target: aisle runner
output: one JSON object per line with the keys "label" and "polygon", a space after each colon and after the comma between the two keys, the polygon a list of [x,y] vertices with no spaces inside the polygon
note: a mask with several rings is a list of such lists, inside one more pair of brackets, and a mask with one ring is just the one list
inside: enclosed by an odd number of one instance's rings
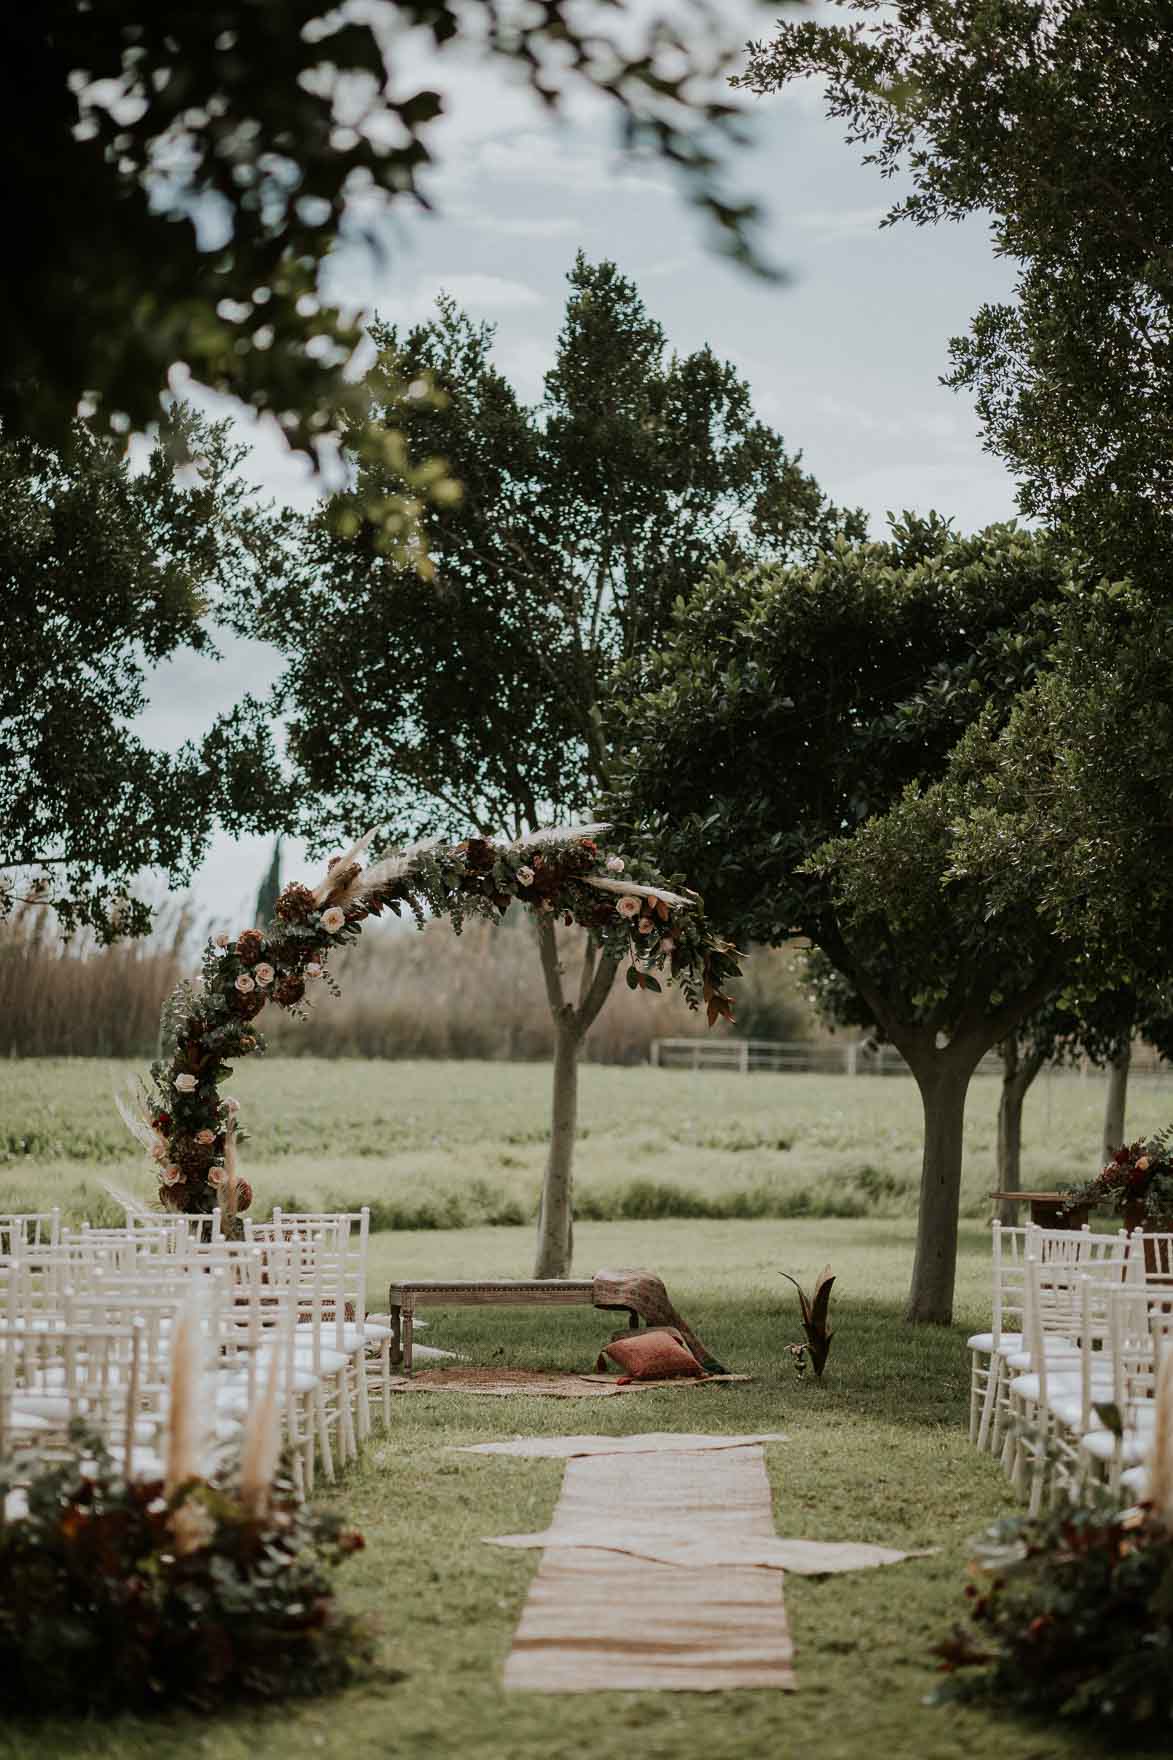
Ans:
{"label": "aisle runner", "polygon": [[[545,1547],[505,1668],[505,1687],[543,1691],[660,1689],[709,1690],[750,1687],[792,1688],[791,1645],[782,1599],[782,1573],[728,1558],[743,1548],[750,1553],[774,1540],[770,1490],[760,1443],[686,1451],[689,1437],[677,1437],[686,1450],[586,1454],[569,1459],[561,1495],[547,1534],[510,1538]],[[689,1562],[666,1562],[648,1554],[684,1541],[705,1543]],[[614,1550],[607,1540],[633,1548]]]}

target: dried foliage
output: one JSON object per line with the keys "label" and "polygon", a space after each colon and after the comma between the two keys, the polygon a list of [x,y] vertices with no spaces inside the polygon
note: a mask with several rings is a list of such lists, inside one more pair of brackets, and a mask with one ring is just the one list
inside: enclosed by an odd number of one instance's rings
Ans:
{"label": "dried foliage", "polygon": [[936,1650],[951,1678],[937,1698],[986,1697],[1006,1707],[1070,1718],[1112,1720],[1112,1726],[1171,1727],[1173,1710],[1173,1531],[1151,1511],[1066,1507],[1035,1521],[1017,1516],[993,1526],[980,1540],[966,1592],[972,1628],[960,1628]]}
{"label": "dried foliage", "polygon": [[732,1000],[723,987],[739,974],[737,949],[711,932],[698,898],[668,891],[648,865],[606,853],[591,832],[606,833],[605,826],[587,826],[535,834],[524,843],[498,844],[474,836],[458,844],[430,843],[386,854],[364,867],[362,860],[373,832],[329,863],[325,877],[314,890],[293,882],[279,895],[276,920],[264,929],[218,935],[207,946],[200,981],[181,981],[164,1006],[161,1027],[163,1054],[151,1067],[152,1090],[144,1090],[137,1134],[157,1165],[162,1203],[187,1212],[209,1212],[235,1181],[236,1209],[247,1209],[253,1196],[247,1181],[235,1179],[236,1101],[219,1095],[220,1084],[233,1073],[227,1059],[263,1048],[254,1020],[270,1000],[288,1012],[299,1013],[308,982],[332,985],[326,962],[333,951],[355,942],[367,918],[408,910],[422,927],[429,913],[448,917],[459,934],[467,917],[499,918],[517,900],[541,921],[558,916],[589,931],[606,958],[626,964],[631,989],[662,993],[658,971],[678,985],[691,1007],[703,1006],[709,1023],[732,1019]]}
{"label": "dried foliage", "polygon": [[[28,1515],[0,1525],[0,1705],[8,1714],[82,1714],[193,1708],[206,1711],[228,1702],[314,1696],[339,1688],[365,1673],[373,1660],[373,1636],[366,1623],[337,1606],[333,1569],[364,1543],[337,1515],[297,1505],[284,1483],[264,1516],[253,1516],[232,1492],[201,1482],[189,1482],[168,1498],[159,1482],[125,1482],[99,1445],[79,1435],[71,1458],[41,1469],[27,1489]],[[177,1516],[185,1511],[187,1543],[182,1551],[176,1542]],[[0,1498],[12,1488],[0,1477]]]}

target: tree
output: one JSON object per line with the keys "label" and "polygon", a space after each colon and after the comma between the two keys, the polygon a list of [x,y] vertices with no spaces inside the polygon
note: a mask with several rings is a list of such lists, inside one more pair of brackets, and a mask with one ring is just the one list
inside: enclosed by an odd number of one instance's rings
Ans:
{"label": "tree", "polygon": [[[584,813],[610,772],[612,739],[604,681],[617,658],[642,671],[682,595],[710,560],[811,553],[843,523],[858,532],[859,517],[838,515],[773,430],[755,417],[746,383],[707,349],[676,357],[633,286],[610,262],[591,266],[580,255],[572,272],[566,317],[541,405],[528,409],[491,363],[492,334],[442,300],[437,318],[403,335],[387,325],[374,331],[381,357],[370,387],[374,414],[398,420],[383,391],[406,375],[428,372],[442,395],[442,405],[420,405],[407,431],[411,449],[444,453],[464,484],[464,497],[438,516],[432,536],[437,585],[426,585],[384,552],[377,523],[382,498],[400,487],[393,470],[361,464],[355,486],[308,526],[300,568],[240,611],[242,628],[279,646],[288,659],[274,707],[289,716],[289,750],[298,771],[304,831],[320,833],[323,825],[386,822],[394,835],[499,831],[521,838],[551,820]],[[578,1063],[582,1042],[610,992],[618,966],[591,947],[572,995],[553,917],[538,919],[539,950],[556,1034],[552,1136],[543,1190],[537,1274],[564,1275],[570,1263],[571,1188]]]}
{"label": "tree", "polygon": [[[1128,984],[1086,997],[1067,989],[1026,1020],[999,1046],[1004,1068],[996,1145],[996,1176],[998,1189],[1010,1193],[1021,1190],[1020,1162],[1023,1106],[1028,1091],[1046,1066],[1087,1062],[1108,1072],[1103,1138],[1097,1170],[1125,1140],[1124,1112],[1132,1042],[1138,1036],[1154,1046],[1163,1058],[1173,1050],[1173,1020],[1165,987],[1146,993]],[[1017,1207],[1011,1198],[1002,1201],[999,1219],[1012,1226],[1017,1220]]]}
{"label": "tree", "polygon": [[[272,771],[266,730],[245,712],[225,718],[202,742],[169,754],[150,750],[128,725],[144,707],[146,670],[180,649],[215,654],[203,614],[219,590],[249,590],[266,564],[271,540],[268,518],[252,506],[225,430],[179,412],[166,426],[143,471],[132,474],[120,447],[78,424],[67,452],[58,452],[15,434],[0,438],[0,574],[6,652],[0,675],[0,917],[23,895],[53,906],[66,933],[85,922],[103,939],[145,931],[151,911],[129,895],[132,880],[143,866],[162,867],[174,885],[183,883],[200,857],[218,812],[249,824],[256,781]],[[178,430],[196,469],[177,472],[171,439]]]}
{"label": "tree", "polygon": [[753,210],[722,193],[725,158],[733,132],[729,103],[705,93],[705,76],[725,64],[716,13],[694,3],[691,32],[658,20],[633,34],[623,4],[586,16],[568,0],[523,9],[495,0],[470,9],[453,0],[381,0],[360,9],[330,7],[321,0],[226,0],[205,8],[164,0],[45,0],[40,6],[7,8],[0,32],[0,186],[9,236],[20,241],[20,266],[0,291],[0,419],[8,430],[57,448],[65,444],[83,397],[115,433],[155,421],[172,369],[184,364],[197,381],[273,414],[293,444],[312,451],[351,399],[342,371],[361,333],[328,296],[323,271],[341,233],[363,236],[351,205],[360,198],[365,232],[396,203],[427,205],[418,180],[432,160],[430,135],[446,106],[438,93],[401,78],[406,34],[415,29],[434,55],[460,41],[522,69],[539,101],[553,109],[569,91],[592,87],[610,100],[628,146],[649,149],[675,166],[733,254],[749,261]]}
{"label": "tree", "polygon": [[1169,15],[1164,0],[1003,0],[917,0],[878,9],[873,0],[837,0],[851,23],[783,22],[772,41],[753,44],[738,84],[759,93],[775,93],[796,80],[822,79],[826,110],[884,177],[903,176],[912,186],[885,219],[924,225],[977,213],[989,215],[995,247],[1018,265],[1016,303],[982,306],[967,336],[953,341],[951,385],[974,390],[988,445],[1017,475],[1022,511],[1068,529],[1100,568],[1116,576],[1129,573],[1167,595],[1164,561],[1173,540],[1173,363],[1167,341],[1173,308],[1172,58],[1169,53]]}
{"label": "tree", "polygon": [[1074,590],[1069,566],[1046,537],[999,525],[973,537],[955,536],[940,519],[903,516],[886,543],[837,544],[810,564],[737,573],[717,566],[690,600],[678,606],[660,654],[619,684],[624,754],[613,798],[619,822],[640,827],[667,867],[688,870],[715,921],[740,940],[779,943],[805,936],[822,951],[912,1069],[921,1092],[925,1127],[916,1257],[906,1317],[914,1321],[949,1321],[954,1283],[964,1107],[970,1077],[980,1058],[1078,969],[1077,949],[1018,891],[1012,908],[994,909],[985,883],[954,872],[953,843],[978,783],[952,756],[968,725],[998,729],[1046,659],[1066,595]]}
{"label": "tree", "polygon": [[1049,660],[1000,726],[979,722],[963,736],[955,756],[971,778],[971,804],[954,840],[951,872],[984,888],[996,913],[1023,907],[1027,900],[1049,918],[1059,936],[1080,946],[1101,971],[1103,988],[1130,986],[1158,1046],[1173,947],[1173,881],[1163,855],[1171,824],[1170,793],[1173,765],[1173,618],[1148,595],[1128,583],[1103,580],[1074,599],[1062,617]]}
{"label": "tree", "polygon": [[256,926],[260,927],[272,921],[275,915],[277,902],[281,891],[281,836],[275,838],[271,860],[259,884],[254,914]]}

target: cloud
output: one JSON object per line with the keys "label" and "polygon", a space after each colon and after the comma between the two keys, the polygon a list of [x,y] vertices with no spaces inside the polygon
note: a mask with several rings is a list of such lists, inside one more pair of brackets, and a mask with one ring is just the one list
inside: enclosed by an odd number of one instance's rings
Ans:
{"label": "cloud", "polygon": [[884,216],[889,210],[887,205],[875,205],[859,208],[839,208],[802,212],[786,215],[788,223],[805,232],[810,232],[825,240],[840,239],[855,239],[863,235],[871,235],[877,231]]}
{"label": "cloud", "polygon": [[542,304],[542,297],[530,286],[520,281],[497,275],[475,272],[467,272],[445,276],[442,289],[460,304],[491,310],[513,310]]}
{"label": "cloud", "polygon": [[537,239],[558,238],[578,235],[582,229],[581,217],[576,215],[552,215],[522,214],[511,216],[489,213],[482,207],[449,205],[445,210],[445,219],[505,237],[521,237]]}

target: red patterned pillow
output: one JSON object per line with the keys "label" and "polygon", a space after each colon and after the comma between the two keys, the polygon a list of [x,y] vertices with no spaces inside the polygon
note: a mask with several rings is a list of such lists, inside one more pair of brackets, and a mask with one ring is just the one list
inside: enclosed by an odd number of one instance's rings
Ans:
{"label": "red patterned pillow", "polygon": [[620,1385],[633,1381],[670,1379],[688,1377],[703,1378],[704,1371],[675,1328],[662,1327],[620,1335],[604,1348],[596,1364],[596,1372],[605,1369],[604,1358],[608,1357],[627,1373],[619,1378]]}

